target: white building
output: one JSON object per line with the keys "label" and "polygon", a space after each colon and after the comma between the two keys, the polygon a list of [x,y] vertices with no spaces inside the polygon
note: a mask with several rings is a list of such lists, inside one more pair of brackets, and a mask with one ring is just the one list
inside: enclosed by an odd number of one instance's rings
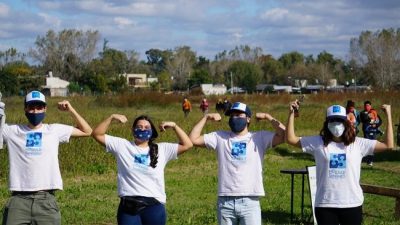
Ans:
{"label": "white building", "polygon": [[128,74],[124,73],[126,74],[121,74],[126,77],[126,81],[128,86],[130,87],[137,88],[145,88],[149,86],[149,83],[155,82],[159,82],[157,78],[149,78],[148,79],[147,74]]}
{"label": "white building", "polygon": [[43,88],[45,92],[49,93],[50,96],[62,96],[64,97],[68,95],[68,88],[69,82],[65,80],[63,80],[57,77],[53,77],[53,75],[51,71],[50,70],[47,78],[46,76],[46,84]]}
{"label": "white building", "polygon": [[200,85],[201,91],[202,91],[204,95],[224,95],[227,91],[227,87],[223,84],[202,84]]}

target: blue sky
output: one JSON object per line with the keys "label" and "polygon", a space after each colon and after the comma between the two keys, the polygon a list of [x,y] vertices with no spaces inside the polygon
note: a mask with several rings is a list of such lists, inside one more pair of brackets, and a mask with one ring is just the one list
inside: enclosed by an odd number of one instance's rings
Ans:
{"label": "blue sky", "polygon": [[101,35],[98,47],[102,46],[103,39],[107,39],[109,47],[121,50],[134,50],[140,53],[140,58],[145,59],[145,51],[152,48],[165,50],[185,45],[190,46],[198,55],[213,59],[216,54],[225,50],[231,50],[240,45],[263,48],[263,54],[270,54],[276,57],[291,51],[297,51],[307,55],[311,54],[315,56],[325,50],[344,60],[348,60],[349,43],[351,38],[358,37],[361,32],[366,30],[375,31],[387,28],[400,28],[400,1],[396,0],[334,0],[307,1],[303,0],[146,0],[68,0],[64,1],[36,0],[0,0],[0,51],[13,47],[22,52],[26,52],[33,47],[36,37],[45,35],[49,28],[58,31],[65,29],[98,30]]}

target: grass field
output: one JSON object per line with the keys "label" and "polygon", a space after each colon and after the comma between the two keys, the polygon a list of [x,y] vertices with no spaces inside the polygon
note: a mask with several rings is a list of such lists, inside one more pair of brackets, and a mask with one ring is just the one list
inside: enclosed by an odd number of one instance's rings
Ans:
{"label": "grass field", "polygon": [[[116,224],[116,211],[118,203],[116,179],[116,162],[111,154],[106,153],[104,149],[91,138],[72,139],[69,144],[62,144],[60,150],[60,161],[64,184],[64,190],[56,193],[61,210],[63,224]],[[168,164],[166,170],[166,181],[168,224],[176,225],[193,224],[216,224],[217,172],[216,156],[213,152],[200,148],[194,148]],[[157,94],[144,93],[133,96],[77,97],[68,98],[74,106],[93,127],[112,113],[126,114],[130,121],[128,125],[112,124],[108,133],[114,135],[131,139],[130,128],[133,118],[141,114],[149,114],[157,124],[162,121],[169,120],[177,122],[186,132],[190,132],[191,128],[202,116],[199,107],[201,96],[189,97],[193,105],[193,110],[186,120],[180,108],[181,96],[165,96]],[[280,173],[280,169],[301,168],[314,164],[313,158],[297,149],[283,144],[267,152],[264,163],[264,186],[267,194],[261,200],[263,224],[290,224],[290,176]],[[321,128],[327,106],[336,103],[344,105],[348,98],[356,101],[358,110],[362,108],[362,101],[369,99],[377,109],[381,103],[391,103],[394,123],[398,123],[400,116],[400,93],[386,92],[377,94],[331,94],[307,95],[300,109],[300,116],[296,121],[296,134],[300,136],[317,134]],[[391,187],[400,188],[400,151],[393,151],[378,154],[373,168],[363,165],[361,182]],[[297,97],[288,95],[243,95],[230,97],[234,101],[239,100],[249,104],[253,112],[267,112],[286,124],[288,103]],[[394,198],[365,194],[364,210],[364,224],[370,225],[383,224],[400,224],[393,216],[395,202]],[[22,98],[5,98],[8,123],[26,123],[23,108]],[[4,205],[10,195],[8,188],[8,152],[3,150],[0,154],[0,206]],[[72,124],[72,118],[66,113],[61,113],[56,110],[56,104],[61,98],[48,99],[48,111],[45,122]],[[295,223],[300,224],[300,202],[301,176],[295,176]],[[202,132],[209,132],[220,129],[228,129],[227,117],[221,122],[207,124]],[[270,123],[257,121],[253,120],[249,130],[271,129]],[[176,142],[176,136],[171,130],[161,134],[158,141]],[[311,211],[307,185],[306,184],[305,207],[305,217],[310,217]],[[218,97],[210,97],[212,109]]]}

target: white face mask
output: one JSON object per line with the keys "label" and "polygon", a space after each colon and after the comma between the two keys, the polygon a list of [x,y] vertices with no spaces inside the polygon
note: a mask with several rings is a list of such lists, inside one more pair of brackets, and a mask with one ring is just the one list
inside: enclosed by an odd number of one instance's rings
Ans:
{"label": "white face mask", "polygon": [[328,123],[328,128],[330,132],[331,132],[333,136],[338,137],[340,137],[343,133],[345,129],[345,127],[343,123],[341,122],[330,122],[332,123]]}

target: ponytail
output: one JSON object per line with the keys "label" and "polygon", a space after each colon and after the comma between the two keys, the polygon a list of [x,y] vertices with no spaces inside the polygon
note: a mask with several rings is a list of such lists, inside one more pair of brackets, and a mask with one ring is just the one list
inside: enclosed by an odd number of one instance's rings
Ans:
{"label": "ponytail", "polygon": [[149,143],[149,147],[150,151],[149,149],[150,161],[150,165],[153,169],[154,168],[157,166],[158,160],[158,145],[154,143],[153,144],[153,139],[150,139],[148,145]]}

